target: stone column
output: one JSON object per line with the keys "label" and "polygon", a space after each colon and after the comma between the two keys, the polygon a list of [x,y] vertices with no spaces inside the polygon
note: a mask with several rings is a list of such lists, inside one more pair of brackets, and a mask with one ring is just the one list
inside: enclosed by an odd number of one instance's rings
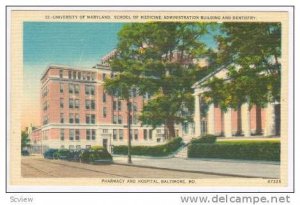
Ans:
{"label": "stone column", "polygon": [[195,133],[195,137],[199,137],[201,134],[201,119],[200,102],[200,97],[199,95],[195,95],[195,102],[194,119]]}
{"label": "stone column", "polygon": [[208,128],[208,134],[209,134],[215,135],[215,120],[214,103],[213,103],[209,105],[208,116],[207,126]]}
{"label": "stone column", "polygon": [[224,114],[224,133],[225,137],[232,137],[232,127],[231,108],[228,108],[226,112]]}
{"label": "stone column", "polygon": [[244,103],[241,107],[242,121],[242,132],[244,133],[244,137],[250,137],[251,135],[251,127],[250,114],[249,105],[248,103]]}
{"label": "stone column", "polygon": [[264,136],[271,136],[275,135],[275,111],[274,104],[272,103],[268,103],[266,110],[266,116],[265,118],[266,120],[264,132]]}

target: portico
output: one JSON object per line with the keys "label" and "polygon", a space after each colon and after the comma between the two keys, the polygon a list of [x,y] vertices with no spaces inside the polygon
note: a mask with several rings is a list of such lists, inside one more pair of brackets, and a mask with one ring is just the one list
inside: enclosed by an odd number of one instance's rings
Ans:
{"label": "portico", "polygon": [[227,138],[234,137],[249,137],[254,136],[261,137],[280,136],[280,104],[276,102],[267,104],[265,107],[251,106],[247,103],[243,104],[236,109],[231,108],[227,108],[227,110],[223,110],[216,104],[208,104],[205,102],[203,93],[208,89],[201,86],[205,81],[214,76],[220,78],[226,76],[226,68],[222,68],[199,81],[193,86],[194,90],[195,107],[194,108],[194,119],[195,133],[193,137],[198,137],[206,134],[210,134]]}

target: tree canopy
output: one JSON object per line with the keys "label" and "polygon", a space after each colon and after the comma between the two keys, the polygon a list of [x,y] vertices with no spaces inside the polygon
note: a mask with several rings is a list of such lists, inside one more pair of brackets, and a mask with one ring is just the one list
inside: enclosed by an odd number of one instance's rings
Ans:
{"label": "tree canopy", "polygon": [[280,61],[281,53],[281,23],[224,23],[220,26],[221,34],[215,38],[218,42],[217,61],[218,65],[227,65],[228,73],[227,78],[223,79],[213,78],[203,85],[211,90],[205,93],[207,102],[219,104],[224,111],[229,107],[237,109],[242,104],[247,102],[250,106],[257,105],[263,108],[269,102],[280,101],[280,91],[281,65]]}
{"label": "tree canopy", "polygon": [[146,103],[141,114],[140,119],[144,124],[152,125],[154,127],[165,124],[167,128],[169,137],[174,137],[175,133],[174,124],[186,121],[191,121],[194,104],[192,93],[192,85],[198,80],[200,76],[205,74],[206,70],[202,68],[195,60],[206,57],[209,61],[210,51],[202,41],[201,36],[208,33],[207,24],[201,23],[174,23],[156,22],[154,23],[134,23],[125,25],[119,33],[118,55],[111,61],[111,66],[114,72],[122,73],[126,73],[131,76],[132,85],[138,88],[140,95],[149,94],[152,96]]}

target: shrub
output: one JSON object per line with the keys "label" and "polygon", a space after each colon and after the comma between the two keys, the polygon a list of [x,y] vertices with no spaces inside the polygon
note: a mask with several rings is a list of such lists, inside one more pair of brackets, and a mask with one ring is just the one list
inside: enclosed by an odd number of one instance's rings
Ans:
{"label": "shrub", "polygon": [[[182,144],[182,138],[178,137],[167,143],[162,145],[150,146],[132,146],[131,149],[131,154],[134,155],[154,156],[166,156],[176,151]],[[124,155],[128,154],[128,146],[122,145],[120,146],[114,146],[113,151],[114,154],[119,154]]]}
{"label": "shrub", "polygon": [[191,141],[192,144],[197,143],[207,143],[211,144],[216,142],[216,138],[218,138],[214,135],[208,135],[210,134],[203,136],[199,138],[193,139]]}
{"label": "shrub", "polygon": [[188,158],[209,158],[230,159],[254,160],[280,161],[280,141],[253,141],[255,142],[247,141],[239,141],[237,142],[233,141],[228,142],[222,142],[214,144],[208,144],[194,143],[188,146]]}

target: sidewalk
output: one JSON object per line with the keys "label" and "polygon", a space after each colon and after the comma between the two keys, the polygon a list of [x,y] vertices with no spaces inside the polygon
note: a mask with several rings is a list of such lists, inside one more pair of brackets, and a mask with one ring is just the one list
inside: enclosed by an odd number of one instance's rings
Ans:
{"label": "sidewalk", "polygon": [[[266,178],[280,178],[280,166],[279,162],[256,161],[242,160],[233,160],[211,159],[193,159],[171,158],[149,158],[134,156],[133,155],[132,160],[133,164],[129,166],[136,166],[158,168],[166,169],[183,171],[204,173],[211,174],[219,174],[229,176],[251,177]],[[116,164],[128,165],[127,162],[127,156],[114,156],[113,159]]]}

